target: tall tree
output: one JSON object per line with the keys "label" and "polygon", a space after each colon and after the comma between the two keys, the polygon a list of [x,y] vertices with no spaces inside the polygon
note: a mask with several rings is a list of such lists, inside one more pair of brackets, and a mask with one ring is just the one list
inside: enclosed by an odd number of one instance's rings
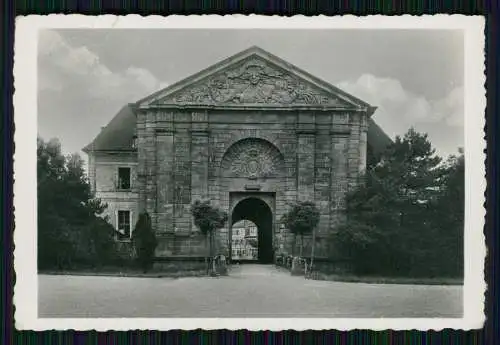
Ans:
{"label": "tall tree", "polygon": [[191,212],[195,224],[205,236],[205,241],[206,245],[209,249],[207,256],[210,256],[213,260],[214,252],[214,236],[216,231],[224,227],[227,221],[228,217],[227,213],[219,208],[211,204],[208,200],[204,201],[196,200],[191,207]]}
{"label": "tall tree", "polygon": [[113,228],[106,220],[100,217],[107,206],[98,199],[94,198],[84,173],[83,162],[79,155],[75,154],[66,157],[62,154],[60,142],[56,139],[45,142],[39,137],[37,143],[38,205],[38,251],[40,268],[71,268],[74,264],[99,265],[111,259],[114,253]]}
{"label": "tall tree", "polygon": [[433,207],[434,213],[434,222],[437,233],[434,239],[434,244],[440,248],[436,252],[435,260],[437,264],[436,268],[439,272],[443,272],[451,276],[463,277],[464,249],[464,222],[465,200],[465,160],[462,150],[458,155],[450,156],[445,165],[446,170],[446,174],[443,180],[443,187],[440,194]]}
{"label": "tall tree", "polygon": [[72,247],[71,234],[61,229],[67,229],[66,220],[62,217],[58,211],[58,204],[56,200],[60,192],[60,182],[62,177],[65,172],[65,160],[62,154],[59,141],[53,139],[46,143],[41,138],[37,138],[37,175],[38,183],[37,187],[38,205],[38,263],[41,268],[60,268],[69,265],[71,260]]}
{"label": "tall tree", "polygon": [[347,195],[346,221],[337,228],[333,236],[334,246],[342,258],[350,262],[359,273],[406,275],[426,274],[429,253],[432,246],[429,242],[435,233],[433,207],[443,189],[446,170],[441,163],[441,158],[437,156],[426,134],[417,133],[414,129],[410,129],[403,137],[397,137],[395,141],[382,156],[381,160],[366,171],[363,181],[358,188]]}

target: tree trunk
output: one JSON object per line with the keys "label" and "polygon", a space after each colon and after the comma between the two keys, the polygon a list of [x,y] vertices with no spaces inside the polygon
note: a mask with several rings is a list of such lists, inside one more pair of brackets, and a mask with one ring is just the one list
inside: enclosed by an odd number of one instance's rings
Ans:
{"label": "tree trunk", "polygon": [[311,253],[310,270],[311,271],[312,271],[314,258],[315,250],[316,232],[314,227],[312,230],[312,236]]}
{"label": "tree trunk", "polygon": [[211,260],[212,254],[212,232],[210,232],[209,235],[209,257]]}
{"label": "tree trunk", "polygon": [[302,258],[303,250],[303,243],[304,245],[303,237],[303,233],[300,234],[301,240],[300,248],[300,252],[299,254],[300,258]]}
{"label": "tree trunk", "polygon": [[208,231],[205,235],[205,250],[206,248],[205,256],[206,254],[205,259],[206,269],[207,275],[209,271],[209,264],[208,257],[210,256],[209,249],[209,233]]}
{"label": "tree trunk", "polygon": [[212,272],[215,272],[216,270],[214,256],[214,242],[215,238],[213,230],[211,233],[211,254],[212,268]]}

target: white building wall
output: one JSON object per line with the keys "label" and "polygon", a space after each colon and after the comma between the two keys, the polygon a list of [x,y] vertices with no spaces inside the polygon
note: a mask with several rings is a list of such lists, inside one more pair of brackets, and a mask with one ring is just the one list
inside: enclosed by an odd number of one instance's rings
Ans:
{"label": "white building wall", "polygon": [[[96,197],[101,198],[102,202],[107,203],[108,207],[103,214],[103,217],[107,217],[109,222],[117,229],[118,227],[118,211],[130,211],[130,235],[132,233],[140,211],[138,208],[139,200],[137,181],[137,159],[135,153],[106,153],[100,152],[89,155],[89,174],[90,184],[95,190]],[[118,187],[118,169],[122,167],[130,168],[130,189],[121,191]]]}
{"label": "white building wall", "polygon": [[254,247],[249,244],[250,239],[254,240],[258,245],[257,228],[254,223],[247,220],[243,220],[234,224],[232,228],[232,260],[257,260],[258,251],[257,247]]}

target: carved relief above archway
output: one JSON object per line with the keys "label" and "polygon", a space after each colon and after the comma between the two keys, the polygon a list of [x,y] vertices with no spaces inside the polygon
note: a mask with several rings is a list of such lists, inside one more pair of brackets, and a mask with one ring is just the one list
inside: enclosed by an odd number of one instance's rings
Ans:
{"label": "carved relief above archway", "polygon": [[269,178],[281,176],[284,170],[284,160],[282,155],[276,147],[266,140],[255,138],[247,138],[239,141],[232,145],[227,151],[222,159],[221,168],[221,176],[226,177],[265,178]]}

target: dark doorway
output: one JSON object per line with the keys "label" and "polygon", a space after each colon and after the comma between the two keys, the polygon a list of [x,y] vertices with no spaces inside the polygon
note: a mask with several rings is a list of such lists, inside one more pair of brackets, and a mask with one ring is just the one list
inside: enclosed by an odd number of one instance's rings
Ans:
{"label": "dark doorway", "polygon": [[234,208],[231,219],[231,226],[241,220],[248,220],[254,223],[257,227],[257,238],[258,236],[257,244],[258,248],[257,259],[260,263],[272,263],[274,258],[272,239],[273,239],[272,232],[273,234],[272,228],[273,218],[272,211],[266,203],[260,199],[255,197],[249,197],[239,202]]}

